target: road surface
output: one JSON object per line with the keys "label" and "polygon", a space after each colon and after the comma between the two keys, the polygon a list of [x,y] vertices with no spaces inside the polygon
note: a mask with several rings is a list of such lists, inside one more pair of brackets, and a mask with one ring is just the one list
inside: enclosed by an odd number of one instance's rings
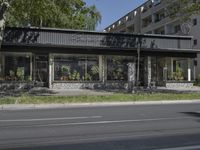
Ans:
{"label": "road surface", "polygon": [[0,111],[0,149],[7,150],[67,150],[145,150],[149,150],[153,149],[164,150],[195,150],[200,149],[200,104],[169,104],[167,105],[139,105],[125,106],[89,107],[75,108],[57,109],[35,110],[20,110]]}

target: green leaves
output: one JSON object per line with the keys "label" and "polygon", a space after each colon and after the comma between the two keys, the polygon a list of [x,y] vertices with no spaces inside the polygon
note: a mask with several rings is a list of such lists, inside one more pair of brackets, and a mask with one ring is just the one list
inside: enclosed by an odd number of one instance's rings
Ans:
{"label": "green leaves", "polygon": [[184,21],[188,21],[191,17],[191,16],[195,15],[200,14],[200,2],[194,2],[191,0],[167,0],[168,5],[167,9],[170,17],[173,18],[178,18],[176,17],[180,18],[180,20]]}
{"label": "green leaves", "polygon": [[44,27],[68,28],[73,29],[85,29],[94,30],[96,26],[101,20],[101,16],[95,6],[87,7],[83,0],[13,0],[11,4],[11,6],[7,14],[7,20],[6,24],[9,26],[17,26],[19,27],[31,25],[31,26]]}

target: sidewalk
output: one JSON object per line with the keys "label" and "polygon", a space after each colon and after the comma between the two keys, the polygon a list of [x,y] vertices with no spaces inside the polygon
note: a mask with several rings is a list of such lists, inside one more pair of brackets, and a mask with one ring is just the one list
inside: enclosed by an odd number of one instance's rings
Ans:
{"label": "sidewalk", "polygon": [[[29,91],[29,94],[36,95],[47,95],[52,96],[50,95],[57,96],[73,96],[90,95],[96,95],[94,96],[100,95],[98,96],[105,95],[112,95],[115,93],[127,93],[127,90],[118,89],[114,90],[104,90],[82,89],[71,89],[73,90],[65,89],[57,89],[39,88],[34,88]],[[200,93],[200,87],[197,87],[195,86],[191,88],[174,88],[158,87],[155,89],[148,89],[140,88],[138,91],[138,93],[174,93],[178,93],[176,94],[183,93]]]}
{"label": "sidewalk", "polygon": [[29,91],[29,94],[34,95],[47,95],[52,96],[50,95],[55,96],[75,96],[92,95],[97,95],[95,96],[100,95],[100,96],[103,95],[113,95],[115,91],[111,91],[97,90],[81,89],[71,89],[73,90],[65,89],[56,89],[40,88],[34,88]]}
{"label": "sidewalk", "polygon": [[0,111],[3,110],[29,110],[46,109],[53,109],[72,108],[89,107],[101,107],[118,106],[122,106],[139,105],[159,105],[182,104],[192,104],[197,103],[195,104],[200,104],[200,99],[198,100],[164,100],[160,101],[136,102],[109,102],[91,103],[75,103],[57,104],[12,104],[0,105]]}

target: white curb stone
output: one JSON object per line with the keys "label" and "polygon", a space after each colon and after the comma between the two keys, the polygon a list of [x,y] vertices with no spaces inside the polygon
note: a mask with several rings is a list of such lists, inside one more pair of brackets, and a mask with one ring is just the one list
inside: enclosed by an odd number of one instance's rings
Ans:
{"label": "white curb stone", "polygon": [[157,105],[174,104],[191,104],[195,103],[200,104],[200,100],[177,100],[167,101],[163,100],[161,101],[152,101],[134,102],[109,102],[85,103],[75,103],[57,104],[16,104],[0,105],[0,110],[20,110],[43,109],[47,109],[70,108],[88,107],[98,107],[115,106],[123,106],[140,105]]}

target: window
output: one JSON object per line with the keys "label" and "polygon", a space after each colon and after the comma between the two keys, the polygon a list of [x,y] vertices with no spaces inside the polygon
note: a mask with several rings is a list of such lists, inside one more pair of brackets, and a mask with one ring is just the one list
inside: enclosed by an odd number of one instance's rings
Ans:
{"label": "window", "polygon": [[196,38],[193,42],[194,45],[197,45],[198,41],[197,43],[197,39]]}
{"label": "window", "polygon": [[174,25],[174,32],[177,33],[181,31],[181,29],[180,25],[176,25],[175,27]]}
{"label": "window", "polygon": [[99,79],[99,61],[97,56],[84,56],[76,55],[78,56],[71,55],[67,55],[61,56],[59,55],[54,57],[54,80],[57,81],[98,81]]}
{"label": "window", "polygon": [[193,26],[197,25],[197,19],[195,19],[197,18],[193,19]]}
{"label": "window", "polygon": [[143,19],[142,20],[142,27],[146,27],[152,23],[152,18],[153,17],[149,16]]}
{"label": "window", "polygon": [[27,81],[31,80],[30,69],[30,55],[25,55],[9,54],[11,55],[7,54],[5,56],[5,80],[10,81]]}
{"label": "window", "polygon": [[[187,76],[189,74],[187,74],[188,58],[183,58],[179,57],[179,58],[174,57],[172,58],[167,58],[166,61],[167,65],[166,63],[167,75],[167,80],[183,81],[186,80],[184,81],[188,80]],[[190,70],[193,72],[193,69]]]}
{"label": "window", "polygon": [[161,2],[161,0],[154,0],[153,4],[155,5],[153,6],[159,5]]}
{"label": "window", "polygon": [[164,27],[160,27],[162,28],[159,28],[155,30],[154,31],[155,34],[165,34],[165,30]]}
{"label": "window", "polygon": [[153,21],[158,22],[165,18],[165,14],[164,10],[163,10],[159,12],[155,14],[154,13],[155,19],[155,20]]}
{"label": "window", "polygon": [[127,64],[130,62],[133,62],[133,58],[131,57],[114,56],[110,56],[108,57],[107,58],[107,80],[112,80],[127,81],[128,79],[128,68]]}

